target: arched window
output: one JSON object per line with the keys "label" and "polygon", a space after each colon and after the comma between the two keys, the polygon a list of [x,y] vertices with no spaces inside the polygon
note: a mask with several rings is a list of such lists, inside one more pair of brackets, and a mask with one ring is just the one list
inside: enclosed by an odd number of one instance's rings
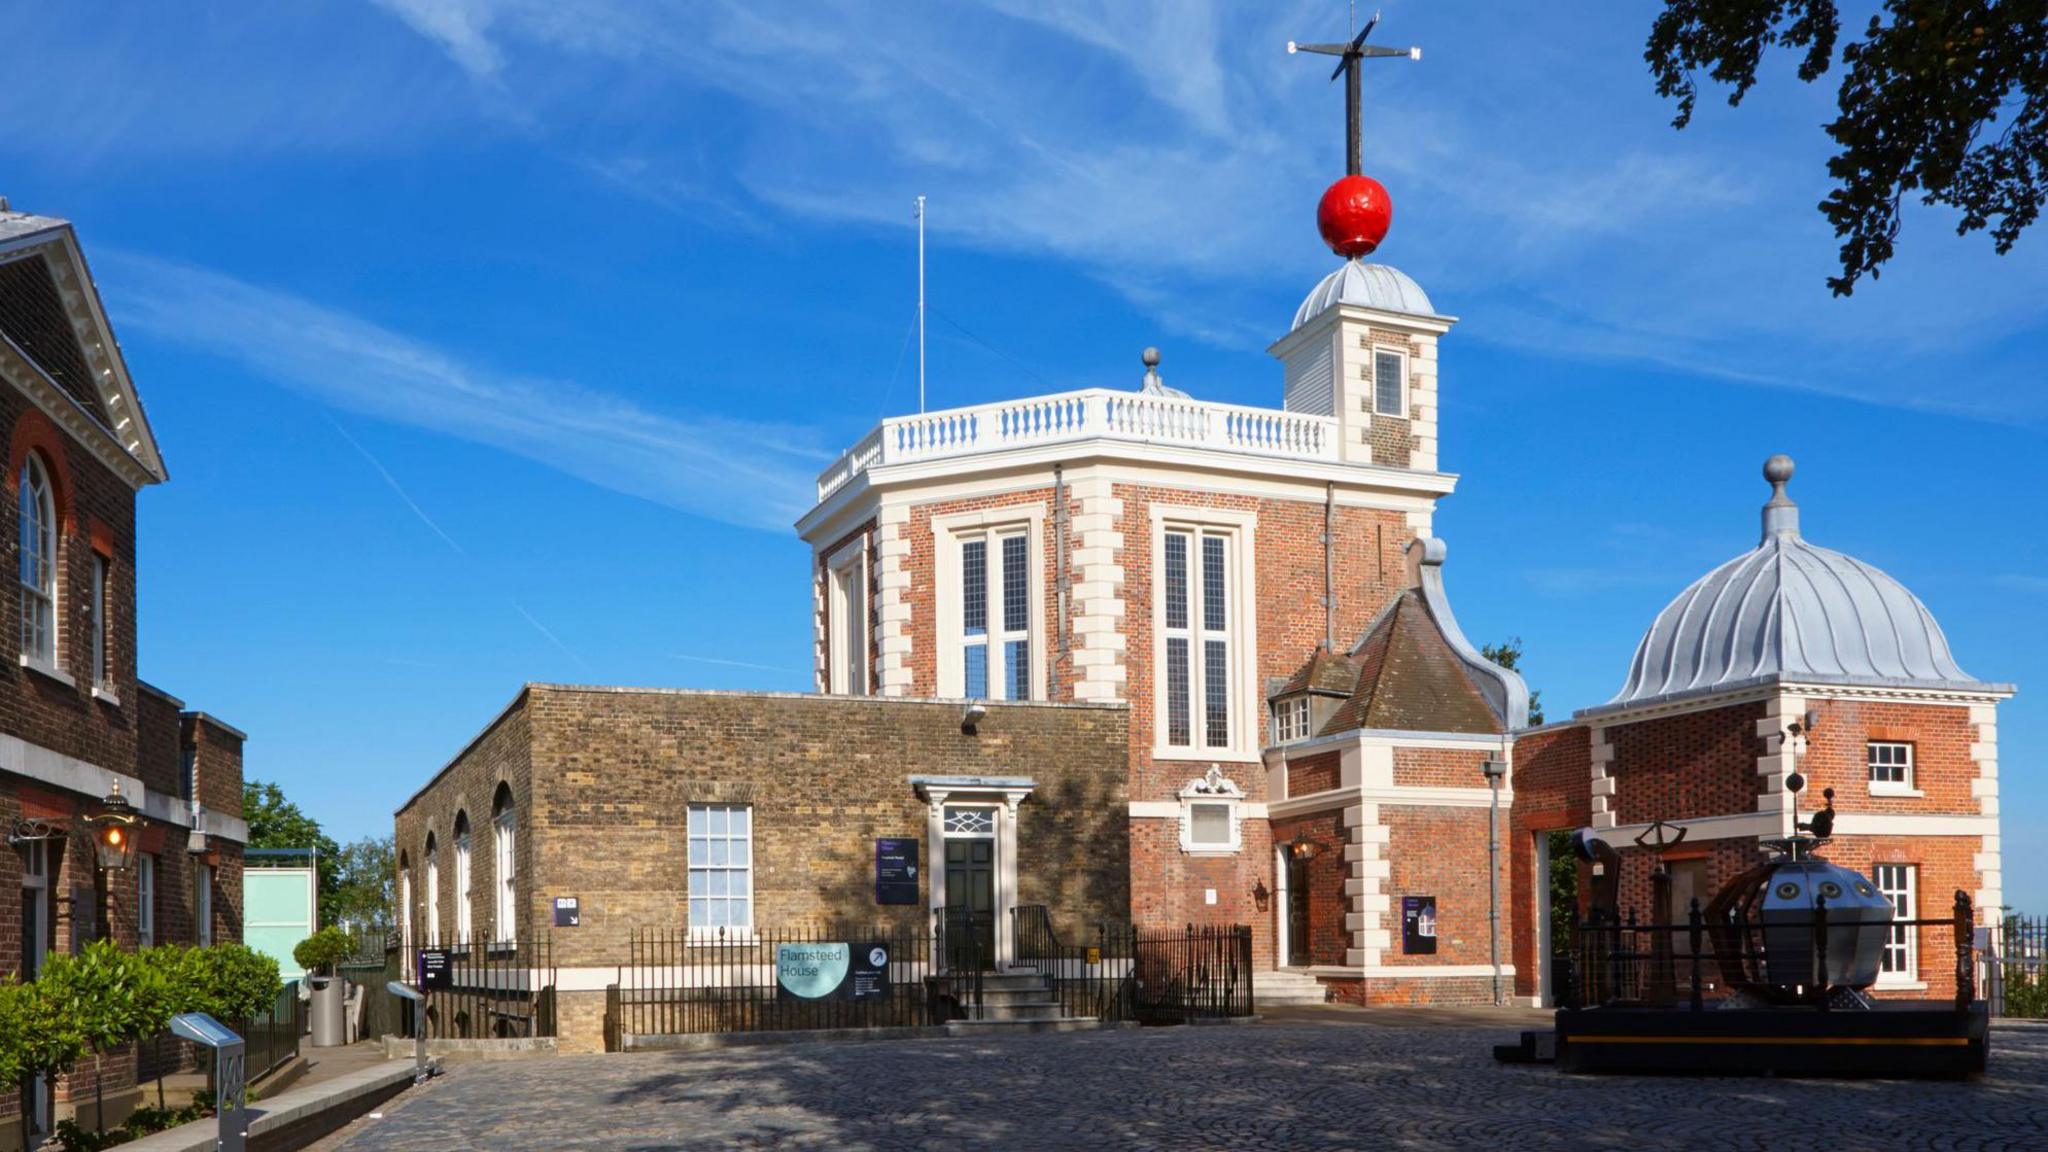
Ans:
{"label": "arched window", "polygon": [[470,825],[466,812],[457,812],[454,824],[455,849],[456,941],[460,946],[472,940],[473,916],[471,893],[471,846]]}
{"label": "arched window", "polygon": [[433,834],[429,833],[425,841],[424,854],[425,904],[424,945],[430,947],[440,946],[443,942],[440,937],[439,888],[437,845]]}
{"label": "arched window", "polygon": [[516,816],[512,793],[508,784],[500,783],[493,804],[494,867],[494,941],[503,944],[515,944],[517,936],[515,829]]}
{"label": "arched window", "polygon": [[23,465],[19,480],[19,565],[22,655],[48,667],[56,666],[57,531],[55,506],[48,474],[40,457],[31,451]]}
{"label": "arched window", "polygon": [[412,872],[408,853],[401,851],[398,858],[397,896],[396,919],[400,936],[401,951],[410,951],[412,944],[414,910],[412,904]]}

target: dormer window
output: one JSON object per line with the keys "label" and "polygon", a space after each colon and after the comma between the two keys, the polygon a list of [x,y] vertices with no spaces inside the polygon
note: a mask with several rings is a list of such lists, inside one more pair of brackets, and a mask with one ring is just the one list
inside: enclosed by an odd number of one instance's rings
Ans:
{"label": "dormer window", "polygon": [[1299,695],[1279,700],[1274,707],[1276,742],[1283,744],[1297,742],[1308,738],[1311,733],[1311,710],[1309,696]]}

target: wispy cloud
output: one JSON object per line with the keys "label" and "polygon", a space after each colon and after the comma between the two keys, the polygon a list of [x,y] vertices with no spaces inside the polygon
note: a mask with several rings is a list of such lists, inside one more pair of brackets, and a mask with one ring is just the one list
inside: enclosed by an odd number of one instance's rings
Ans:
{"label": "wispy cloud", "polygon": [[797,670],[784,667],[731,659],[676,653],[670,653],[670,659],[691,663],[765,671],[788,675],[797,675]]}
{"label": "wispy cloud", "polygon": [[104,279],[117,283],[118,324],[240,362],[257,374],[347,410],[496,447],[604,487],[724,522],[782,532],[809,504],[807,486],[827,456],[810,428],[651,412],[629,399],[569,382],[539,379],[469,363],[422,341],[348,313],[199,267],[101,249],[97,263]]}
{"label": "wispy cloud", "polygon": [[2009,573],[1993,576],[1993,582],[2005,588],[2017,591],[2044,595],[2048,595],[2048,575]]}

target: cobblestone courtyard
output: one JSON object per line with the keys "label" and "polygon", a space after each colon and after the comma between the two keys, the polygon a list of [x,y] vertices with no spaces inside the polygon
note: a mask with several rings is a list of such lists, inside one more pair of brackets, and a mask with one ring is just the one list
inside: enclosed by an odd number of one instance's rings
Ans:
{"label": "cobblestone courtyard", "polygon": [[380,1119],[364,1119],[319,1146],[349,1152],[714,1149],[719,1148],[913,1149],[992,1147],[1012,1149],[1715,1149],[1791,1150],[2048,1148],[2048,1028],[2020,1026],[1995,1030],[1991,1074],[1978,1084],[1564,1076],[1547,1067],[1498,1066],[1489,1047],[1514,1035],[1501,1026],[1366,1024],[1354,1013],[1330,1021],[975,1039],[809,1044],[682,1054],[581,1056],[459,1063],[438,1081],[399,1098]]}

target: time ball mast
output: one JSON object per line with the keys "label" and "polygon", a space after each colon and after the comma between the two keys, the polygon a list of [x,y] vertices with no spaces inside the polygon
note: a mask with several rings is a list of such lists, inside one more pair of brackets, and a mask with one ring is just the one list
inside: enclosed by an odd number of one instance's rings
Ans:
{"label": "time ball mast", "polygon": [[1288,53],[1306,52],[1340,57],[1331,81],[1343,76],[1346,86],[1347,174],[1328,187],[1320,200],[1317,213],[1318,231],[1332,251],[1348,259],[1364,257],[1377,249],[1391,226],[1392,202],[1385,188],[1377,180],[1362,174],[1360,111],[1361,107],[1360,66],[1365,59],[1400,58],[1420,60],[1420,47],[1392,48],[1365,44],[1380,19],[1377,13],[1349,43],[1319,44],[1287,43]]}

